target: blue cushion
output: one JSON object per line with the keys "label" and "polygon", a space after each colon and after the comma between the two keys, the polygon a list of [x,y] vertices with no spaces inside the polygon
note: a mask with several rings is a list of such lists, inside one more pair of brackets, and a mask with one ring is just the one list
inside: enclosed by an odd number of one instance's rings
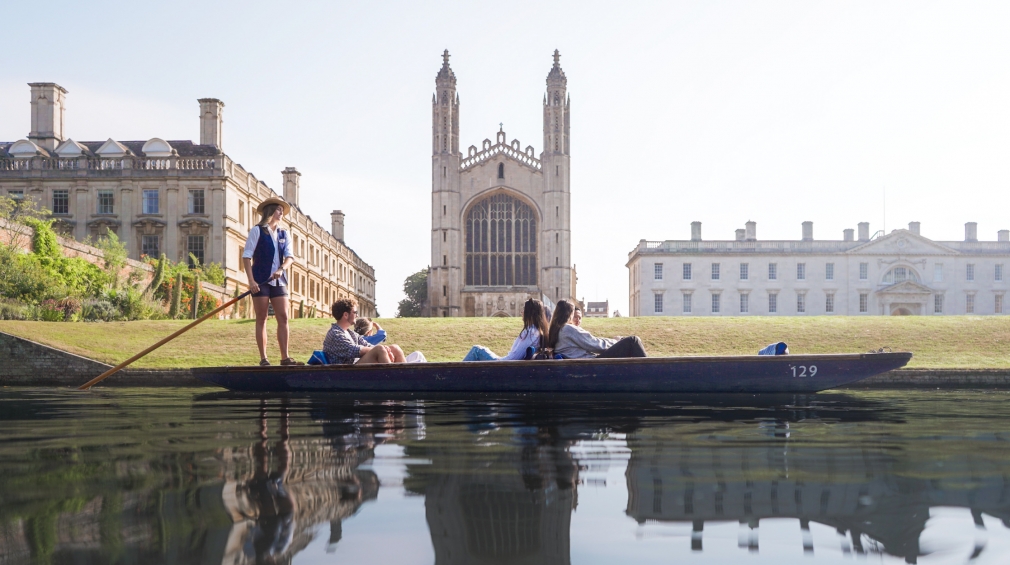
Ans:
{"label": "blue cushion", "polygon": [[307,363],[309,365],[325,365],[329,364],[328,359],[324,351],[319,350],[315,350],[309,359]]}

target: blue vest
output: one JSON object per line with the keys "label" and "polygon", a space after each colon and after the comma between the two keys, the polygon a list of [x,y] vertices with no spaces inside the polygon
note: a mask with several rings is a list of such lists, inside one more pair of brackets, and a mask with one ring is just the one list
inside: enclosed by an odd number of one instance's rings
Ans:
{"label": "blue vest", "polygon": [[[257,226],[260,230],[260,235],[255,249],[253,255],[253,264],[252,269],[254,278],[258,284],[262,284],[268,280],[273,273],[272,267],[274,256],[275,248],[272,237],[270,236],[269,231],[261,226]],[[287,231],[279,229],[277,235],[280,261],[283,265],[285,251],[288,243]],[[286,273],[280,279],[279,284],[287,286]]]}

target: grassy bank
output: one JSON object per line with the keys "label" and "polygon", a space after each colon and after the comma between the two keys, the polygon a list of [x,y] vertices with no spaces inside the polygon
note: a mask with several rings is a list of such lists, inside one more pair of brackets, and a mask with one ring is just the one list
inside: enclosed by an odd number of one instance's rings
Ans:
{"label": "grassy bank", "polygon": [[[785,340],[793,353],[863,352],[885,346],[915,352],[910,367],[937,368],[1010,368],[1010,317],[945,316],[941,317],[829,317],[649,318],[586,319],[583,326],[599,336],[640,335],[651,355],[715,355],[752,354],[765,344]],[[0,331],[109,363],[118,363],[186,324],[182,321],[149,321],[98,323],[67,323],[0,321]],[[396,319],[380,320],[393,342],[401,345],[405,351],[422,350],[431,361],[459,360],[473,344],[484,344],[500,354],[506,353],[521,324],[517,319],[455,319]],[[253,364],[258,360],[253,335],[253,322],[249,320],[208,321],[141,360],[135,366],[153,368]],[[296,358],[307,359],[313,349],[319,349],[330,320],[292,320],[291,352]],[[271,358],[276,363],[279,357],[274,339],[274,324],[270,321]]]}

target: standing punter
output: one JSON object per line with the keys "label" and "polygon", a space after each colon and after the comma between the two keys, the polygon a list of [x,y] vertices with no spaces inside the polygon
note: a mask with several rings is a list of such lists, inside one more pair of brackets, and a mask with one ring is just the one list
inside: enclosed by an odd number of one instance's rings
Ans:
{"label": "standing punter", "polygon": [[272,304],[277,323],[277,337],[281,355],[280,365],[299,365],[304,364],[289,357],[288,348],[289,327],[288,322],[288,294],[285,270],[294,262],[289,233],[280,227],[280,219],[290,211],[290,205],[276,196],[263,201],[257,208],[262,220],[249,233],[242,257],[256,317],[256,339],[262,366],[270,365],[266,351],[266,319],[268,315],[268,307]]}

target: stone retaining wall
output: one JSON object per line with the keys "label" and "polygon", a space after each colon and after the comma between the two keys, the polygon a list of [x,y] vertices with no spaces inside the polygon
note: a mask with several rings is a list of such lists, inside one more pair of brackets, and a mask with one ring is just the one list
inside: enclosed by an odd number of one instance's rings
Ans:
{"label": "stone retaining wall", "polygon": [[[0,332],[0,386],[79,386],[110,369],[109,365],[25,339]],[[156,369],[125,369],[103,381],[102,386],[212,386],[196,379],[189,369],[160,370]]]}
{"label": "stone retaining wall", "polygon": [[[22,338],[0,332],[0,386],[78,386],[108,370],[112,366]],[[896,370],[861,381],[843,389],[948,388],[997,389],[1010,389],[1010,369],[913,369]],[[170,386],[184,387],[199,386],[213,386],[195,378],[190,369],[125,369],[104,381],[100,386],[142,386],[147,387]]]}

